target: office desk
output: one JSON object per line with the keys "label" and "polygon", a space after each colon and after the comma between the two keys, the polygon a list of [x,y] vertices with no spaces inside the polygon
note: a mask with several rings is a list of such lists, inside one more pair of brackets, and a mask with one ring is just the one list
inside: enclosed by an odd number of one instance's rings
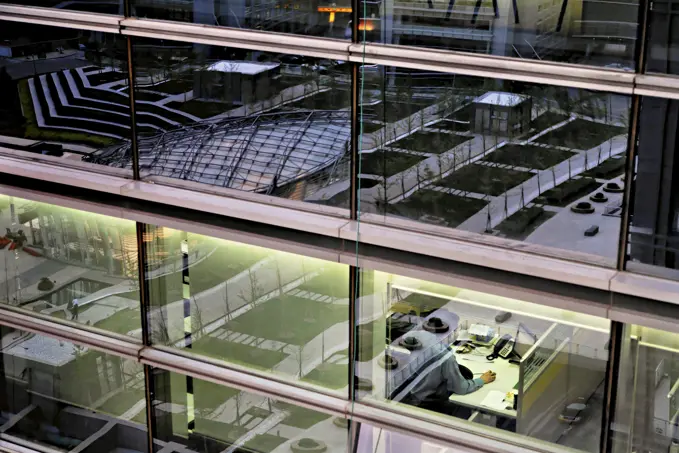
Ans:
{"label": "office desk", "polygon": [[479,378],[481,373],[490,370],[496,373],[496,381],[485,385],[474,392],[464,395],[454,394],[449,397],[449,400],[457,404],[488,413],[505,417],[513,418],[517,418],[517,411],[512,409],[499,410],[481,406],[481,403],[491,391],[499,391],[503,393],[513,390],[519,380],[519,365],[510,364],[508,360],[497,358],[491,363],[485,362],[485,354],[486,348],[478,348],[477,351],[484,352],[484,356],[472,354],[454,354],[459,365],[463,365],[468,368],[475,374],[474,378]]}

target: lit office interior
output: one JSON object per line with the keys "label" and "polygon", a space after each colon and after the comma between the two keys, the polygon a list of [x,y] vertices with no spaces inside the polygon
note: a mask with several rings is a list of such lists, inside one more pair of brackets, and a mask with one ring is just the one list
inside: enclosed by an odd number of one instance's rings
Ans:
{"label": "lit office interior", "polygon": [[0,291],[0,303],[59,319],[68,319],[88,326],[141,339],[141,318],[138,294],[138,262],[135,223],[131,221],[32,200],[0,194]]}
{"label": "lit office interior", "polygon": [[[376,271],[364,271],[365,281],[361,286],[358,319],[358,337],[356,373],[359,378],[359,398],[393,401],[587,451],[597,451],[601,426],[602,401],[608,358],[610,322],[606,319],[479,292]],[[373,384],[362,389],[360,384]]]}

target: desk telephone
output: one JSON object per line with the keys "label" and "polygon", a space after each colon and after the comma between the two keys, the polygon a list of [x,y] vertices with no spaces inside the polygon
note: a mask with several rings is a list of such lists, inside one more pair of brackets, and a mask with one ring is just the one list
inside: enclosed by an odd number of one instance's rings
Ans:
{"label": "desk telephone", "polygon": [[514,350],[515,339],[511,334],[506,334],[499,338],[496,342],[493,347],[493,352],[486,357],[487,360],[493,360],[499,357],[504,359],[508,359],[512,354]]}

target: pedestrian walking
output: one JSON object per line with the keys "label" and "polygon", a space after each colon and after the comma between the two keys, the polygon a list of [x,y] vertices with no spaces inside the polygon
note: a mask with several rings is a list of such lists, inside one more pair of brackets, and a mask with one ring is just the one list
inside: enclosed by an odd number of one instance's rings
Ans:
{"label": "pedestrian walking", "polygon": [[79,302],[77,298],[74,298],[72,304],[72,310],[71,308],[72,314],[72,320],[78,320],[79,304]]}

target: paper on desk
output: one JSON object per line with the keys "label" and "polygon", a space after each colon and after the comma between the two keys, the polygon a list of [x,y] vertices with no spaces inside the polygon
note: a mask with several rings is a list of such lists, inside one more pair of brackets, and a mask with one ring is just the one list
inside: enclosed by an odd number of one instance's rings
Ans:
{"label": "paper on desk", "polygon": [[488,393],[484,399],[480,404],[481,406],[493,409],[499,410],[503,410],[507,407],[507,403],[504,402],[505,394],[504,392],[495,390],[493,390]]}

